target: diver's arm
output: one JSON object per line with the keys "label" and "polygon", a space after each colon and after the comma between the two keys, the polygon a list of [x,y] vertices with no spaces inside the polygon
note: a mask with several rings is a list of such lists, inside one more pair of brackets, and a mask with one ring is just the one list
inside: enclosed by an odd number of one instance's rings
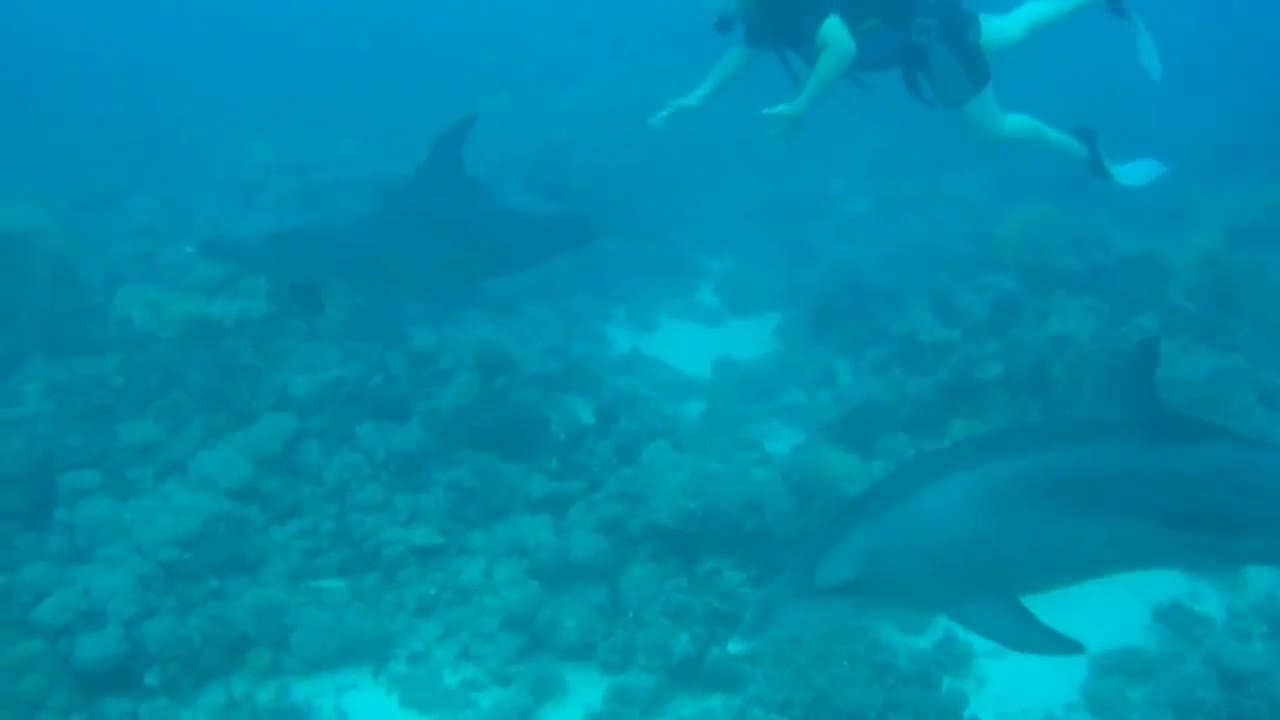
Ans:
{"label": "diver's arm", "polygon": [[658,128],[665,126],[671,116],[700,106],[709,98],[720,91],[724,86],[743,72],[749,64],[753,51],[745,45],[737,45],[724,54],[697,88],[688,94],[671,101],[661,110],[649,118],[649,125]]}
{"label": "diver's arm", "polygon": [[693,104],[700,105],[708,99],[716,94],[730,82],[740,76],[750,63],[753,51],[745,45],[740,44],[732,47],[718,60],[702,83],[685,98]]}
{"label": "diver's arm", "polygon": [[848,26],[841,17],[833,13],[823,23],[818,32],[816,39],[819,55],[806,83],[800,94],[792,104],[800,112],[806,111],[840,78],[847,73],[857,54],[856,42]]}

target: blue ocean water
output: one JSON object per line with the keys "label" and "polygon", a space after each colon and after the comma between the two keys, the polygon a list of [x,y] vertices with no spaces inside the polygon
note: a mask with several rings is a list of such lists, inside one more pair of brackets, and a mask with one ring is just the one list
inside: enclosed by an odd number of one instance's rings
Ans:
{"label": "blue ocean water", "polygon": [[[1280,253],[1280,93],[1271,70],[1275,7],[1129,0],[1159,47],[1162,78],[1145,74],[1129,27],[1095,1],[991,58],[993,87],[1005,109],[1096,132],[1110,158],[1155,157],[1170,173],[1146,188],[1119,188],[1044,148],[983,138],[957,111],[913,99],[895,72],[837,85],[781,137],[761,112],[798,92],[771,56],[712,101],[655,129],[649,117],[693,88],[734,40],[711,31],[718,1],[640,3],[305,2],[49,0],[6,9],[0,28],[0,415],[0,718],[848,718],[1271,718],[1278,712],[1277,579],[1264,567],[1165,568],[1092,580],[1024,598],[1044,622],[1085,643],[1087,655],[1048,658],[1009,650],[934,612],[802,611],[801,632],[737,647],[743,624],[861,494],[929,450],[1071,411],[1139,337],[1165,339],[1158,385],[1171,407],[1263,442],[1277,441]],[[967,3],[992,16],[1014,9],[1016,0]]]}

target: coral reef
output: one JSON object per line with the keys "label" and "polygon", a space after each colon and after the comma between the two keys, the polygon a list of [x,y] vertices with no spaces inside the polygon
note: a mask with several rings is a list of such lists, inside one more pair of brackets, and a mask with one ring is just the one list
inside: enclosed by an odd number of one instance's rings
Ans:
{"label": "coral reef", "polygon": [[[905,718],[964,720],[975,653],[957,634],[914,646],[869,620],[740,657],[725,644],[798,539],[911,455],[999,423],[1102,397],[1106,351],[1156,329],[1170,340],[1165,385],[1176,405],[1272,435],[1280,397],[1263,372],[1276,356],[1274,294],[1280,266],[1270,254],[1280,212],[1274,193],[1188,212],[1194,249],[1164,253],[1134,218],[1036,204],[1002,209],[975,190],[954,189],[972,208],[894,216],[892,202],[837,223],[865,222],[907,246],[878,254],[840,246],[836,266],[788,248],[747,252],[735,263],[704,272],[692,250],[663,285],[656,272],[617,280],[554,276],[565,287],[521,286],[439,313],[350,295],[326,318],[300,320],[251,277],[231,277],[191,255],[142,269],[98,297],[101,316],[81,312],[86,297],[60,257],[0,222],[0,328],[26,343],[20,360],[5,358],[0,403],[0,527],[5,531],[0,595],[0,718],[356,718],[342,707],[322,714],[287,683],[364,667],[402,707],[427,717],[532,718],[562,706],[576,718]],[[1280,600],[1264,592],[1216,617],[1177,603],[1154,614],[1159,642],[1093,657],[1080,703],[1096,720],[1262,718],[1280,714]],[[769,329],[769,342],[686,366],[664,360],[661,328],[723,330],[742,313]],[[72,354],[58,332],[92,326],[96,345]],[[913,275],[902,264],[928,240],[938,255]],[[288,182],[244,188],[254,198],[292,191]],[[393,335],[364,320],[393,317]],[[31,317],[20,309],[35,301],[49,312]],[[725,287],[723,301],[693,282]],[[654,341],[618,347],[622,336]]]}

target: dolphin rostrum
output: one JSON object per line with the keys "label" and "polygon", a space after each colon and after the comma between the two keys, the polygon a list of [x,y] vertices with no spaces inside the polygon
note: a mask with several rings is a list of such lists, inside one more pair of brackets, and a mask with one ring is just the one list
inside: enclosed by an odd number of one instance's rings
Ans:
{"label": "dolphin rostrum", "polygon": [[464,150],[478,117],[466,115],[437,134],[426,156],[409,175],[379,192],[373,200],[335,220],[328,219],[291,227],[259,237],[221,239],[204,243],[198,248],[203,255],[265,277],[314,312],[324,309],[316,288],[333,281],[368,291],[397,291],[413,297],[449,302],[489,280],[531,269],[591,243],[597,238],[591,222],[583,216],[528,197],[501,190],[471,175],[465,167]]}
{"label": "dolphin rostrum", "polygon": [[1252,565],[1280,565],[1280,447],[1243,436],[1227,428],[1170,410],[1159,398],[1156,381],[1160,343],[1150,338],[1137,347],[1125,395],[1105,412],[1017,426],[975,437],[914,459],[854,501],[835,529],[817,541],[783,594],[769,594],[751,622],[759,632],[808,604],[815,608],[852,600],[945,616],[974,633],[1015,651],[1040,655],[1074,655],[1087,651],[1082,643],[1042,622],[1020,598],[1117,574],[1147,570],[1218,571]]}

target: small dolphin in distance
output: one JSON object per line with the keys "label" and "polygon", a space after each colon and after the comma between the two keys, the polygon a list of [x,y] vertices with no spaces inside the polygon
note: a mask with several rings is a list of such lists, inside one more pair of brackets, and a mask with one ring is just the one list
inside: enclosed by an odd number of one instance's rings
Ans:
{"label": "small dolphin in distance", "polygon": [[325,304],[321,289],[332,283],[343,283],[356,290],[377,293],[392,291],[410,297],[452,305],[488,281],[526,271],[596,242],[597,231],[585,215],[503,191],[471,175],[465,167],[464,150],[478,117],[470,113],[437,134],[428,153],[411,174],[379,192],[373,202],[348,216],[290,227],[261,236],[220,239],[201,243],[195,250],[203,256],[264,277],[283,298],[311,315],[323,312]]}

